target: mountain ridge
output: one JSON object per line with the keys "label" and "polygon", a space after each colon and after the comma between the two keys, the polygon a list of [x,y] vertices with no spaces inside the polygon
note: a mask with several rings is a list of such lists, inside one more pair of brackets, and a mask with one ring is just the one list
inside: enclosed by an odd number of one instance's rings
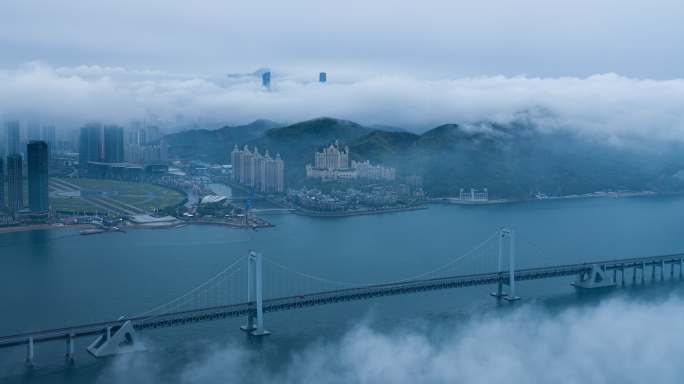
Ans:
{"label": "mountain ridge", "polygon": [[[612,146],[587,139],[566,131],[545,132],[527,122],[515,122],[508,124],[485,122],[474,124],[443,124],[420,134],[410,132],[378,130],[347,120],[322,117],[284,126],[267,127],[263,125],[240,137],[230,136],[230,140],[241,141],[228,146],[223,143],[212,143],[212,148],[221,155],[214,155],[213,161],[227,159],[233,145],[245,145],[280,154],[286,163],[286,178],[288,185],[295,186],[304,178],[304,165],[313,162],[314,153],[334,141],[349,147],[352,159],[364,160],[396,167],[398,176],[419,175],[423,177],[425,189],[434,196],[456,196],[461,188],[488,188],[492,197],[527,198],[539,192],[554,195],[580,194],[602,190],[684,190],[684,177],[674,177],[684,174],[684,159],[676,156],[679,146],[651,153]],[[190,155],[196,157],[201,148],[196,148]],[[206,134],[193,132],[190,136]]]}

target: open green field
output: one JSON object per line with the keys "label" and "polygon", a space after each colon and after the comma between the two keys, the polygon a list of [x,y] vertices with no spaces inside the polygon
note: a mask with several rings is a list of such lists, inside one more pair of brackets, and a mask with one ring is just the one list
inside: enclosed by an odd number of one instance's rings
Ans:
{"label": "open green field", "polygon": [[59,212],[68,213],[80,214],[84,213],[89,214],[103,213],[104,210],[92,204],[88,201],[84,199],[78,198],[73,198],[57,197],[50,199],[50,203],[52,208]]}
{"label": "open green field", "polygon": [[[85,196],[103,197],[144,210],[161,210],[178,205],[185,199],[184,195],[174,190],[153,184],[129,182],[113,180],[78,178],[68,178],[64,179],[57,179],[76,186],[80,188]],[[98,207],[81,198],[56,197],[51,200],[53,205],[57,210],[66,211],[83,211],[97,211]]]}
{"label": "open green field", "polygon": [[70,183],[74,184],[85,190],[102,192],[106,194],[109,198],[147,210],[154,209],[162,209],[180,204],[184,200],[185,196],[175,190],[152,184],[99,179],[73,178],[75,179],[64,179]]}

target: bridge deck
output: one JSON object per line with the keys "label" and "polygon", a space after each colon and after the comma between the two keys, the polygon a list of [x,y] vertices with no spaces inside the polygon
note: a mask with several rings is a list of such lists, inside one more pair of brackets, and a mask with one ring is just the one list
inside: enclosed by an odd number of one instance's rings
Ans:
{"label": "bridge deck", "polygon": [[[263,300],[263,312],[273,312],[387,296],[427,291],[494,284],[509,281],[509,272],[493,272],[487,273],[379,284],[294,296]],[[26,344],[31,336],[35,343],[74,337],[100,335],[106,327],[111,327],[114,331],[129,319],[136,330],[177,326],[185,324],[245,316],[255,311],[255,302],[246,302],[238,304],[214,307],[157,315],[134,317],[121,320],[103,322],[60,328],[14,334],[0,337],[0,348]],[[644,266],[660,266],[666,264],[681,264],[684,257],[684,253],[667,255],[591,262],[545,267],[521,269],[515,271],[516,282],[575,275],[590,270],[592,265],[601,265],[607,270],[627,268],[638,268]]]}

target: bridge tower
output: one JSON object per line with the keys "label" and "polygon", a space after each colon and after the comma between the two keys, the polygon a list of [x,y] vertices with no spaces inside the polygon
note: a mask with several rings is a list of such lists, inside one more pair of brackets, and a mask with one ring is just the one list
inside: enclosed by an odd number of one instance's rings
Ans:
{"label": "bridge tower", "polygon": [[262,255],[251,250],[248,257],[247,296],[247,300],[252,308],[248,315],[247,324],[241,327],[242,330],[254,336],[263,336],[271,333],[264,329],[263,318],[263,296],[262,273]]}
{"label": "bridge tower", "polygon": [[[520,299],[515,293],[515,237],[514,230],[505,228],[501,228],[498,237],[498,247],[497,270],[498,278],[497,291],[490,294],[498,299],[502,298],[508,301],[516,301]],[[508,270],[508,282],[505,278],[505,273],[503,269],[503,257],[504,241],[508,239]],[[509,285],[509,291],[507,294],[503,292],[503,285],[505,284]]]}

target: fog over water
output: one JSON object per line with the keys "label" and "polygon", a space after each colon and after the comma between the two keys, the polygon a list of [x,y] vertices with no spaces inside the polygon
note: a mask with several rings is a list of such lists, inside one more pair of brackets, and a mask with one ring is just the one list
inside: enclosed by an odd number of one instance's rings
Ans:
{"label": "fog over water", "polygon": [[[615,297],[596,305],[568,308],[556,311],[530,303],[502,315],[484,314],[476,315],[464,323],[455,321],[438,325],[425,323],[386,331],[370,318],[349,330],[341,339],[333,341],[315,341],[286,357],[287,363],[276,368],[260,360],[259,355],[236,344],[216,345],[182,368],[178,383],[264,382],[269,383],[475,383],[511,382],[542,383],[642,383],[646,382],[677,383],[684,373],[682,366],[671,359],[684,353],[684,336],[681,331],[681,322],[684,318],[684,302],[680,296],[661,297],[654,301],[637,300]],[[99,382],[150,382],[159,378],[161,365],[148,355],[120,356],[102,374]]]}

